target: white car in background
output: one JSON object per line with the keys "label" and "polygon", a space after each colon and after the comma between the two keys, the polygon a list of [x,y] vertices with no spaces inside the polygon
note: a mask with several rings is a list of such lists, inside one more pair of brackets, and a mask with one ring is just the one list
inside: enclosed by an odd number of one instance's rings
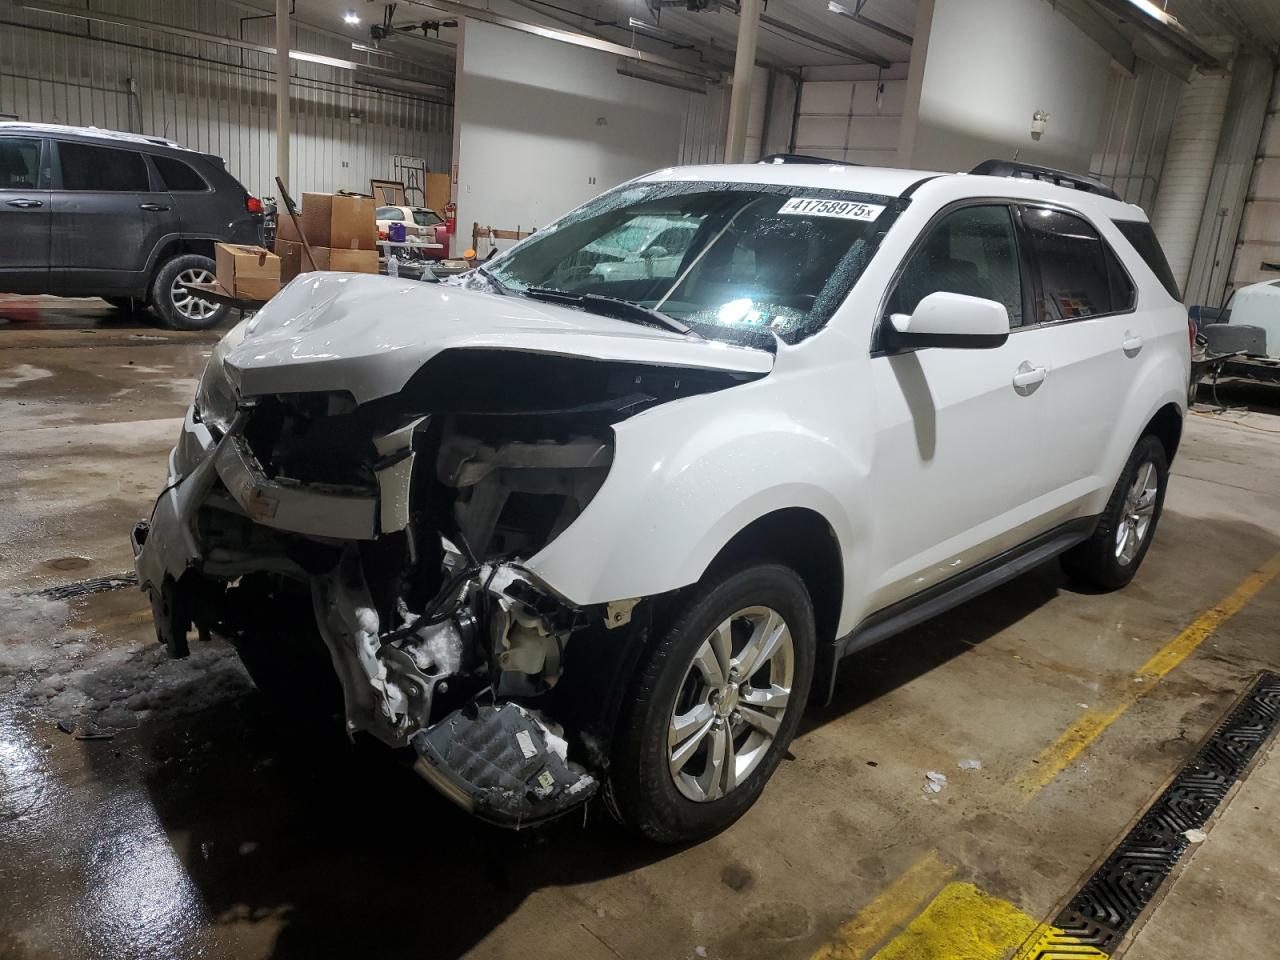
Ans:
{"label": "white car in background", "polygon": [[[341,273],[300,277],[216,347],[171,457],[167,486],[133,537],[139,580],[152,598],[159,638],[183,656],[190,631],[229,638],[269,697],[298,712],[300,692],[333,690],[348,730],[405,750],[425,778],[462,807],[497,824],[524,825],[584,804],[601,786],[610,810],[651,839],[682,842],[724,829],[756,800],[787,748],[807,702],[828,700],[840,657],[891,636],[1056,555],[1076,579],[1105,590],[1126,585],[1141,564],[1155,531],[1185,412],[1189,349],[1187,319],[1145,215],[1095,182],[1033,167],[985,164],[970,175],[786,163],[665,169],[623,185],[580,207],[451,286]],[[649,270],[597,273],[604,245],[627,264],[669,232]]]}
{"label": "white car in background", "polygon": [[444,224],[444,219],[437,213],[427,208],[403,205],[390,205],[376,208],[375,213],[376,224],[379,232],[386,232],[392,223],[404,223],[407,235],[420,236],[432,235],[432,228]]}

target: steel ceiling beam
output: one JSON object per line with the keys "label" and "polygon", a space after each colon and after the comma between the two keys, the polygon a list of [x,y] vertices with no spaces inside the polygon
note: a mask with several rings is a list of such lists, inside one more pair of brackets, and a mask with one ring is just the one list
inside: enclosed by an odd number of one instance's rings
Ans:
{"label": "steel ceiling beam", "polygon": [[1094,4],[1151,37],[1171,46],[1198,65],[1211,70],[1221,70],[1225,65],[1216,53],[1205,46],[1183,27],[1179,21],[1149,0],[1091,0]]}
{"label": "steel ceiling beam", "polygon": [[913,37],[861,13],[867,0],[857,0],[855,7],[851,9],[835,0],[829,0],[828,5],[828,10],[851,20],[907,45],[912,45]]}
{"label": "steel ceiling beam", "polygon": [[[851,44],[847,41],[837,42],[804,30],[765,14],[760,15],[761,23],[789,35],[812,44],[821,46],[834,52],[860,62],[873,64],[886,69],[892,64],[889,60],[865,48]],[[718,6],[738,14],[737,4],[726,0],[718,0]]]}
{"label": "steel ceiling beam", "polygon": [[[134,28],[141,30],[187,38],[220,45],[249,50],[275,56],[275,47],[185,28],[170,26],[140,19],[83,8],[75,8],[33,0],[22,0],[21,5],[25,9],[72,18]],[[360,71],[369,76],[378,76],[394,80],[402,84],[415,84],[423,95],[448,96],[448,88],[428,83],[395,71],[354,61],[296,50],[287,50],[288,59],[320,64],[348,71]]]}
{"label": "steel ceiling beam", "polygon": [[642,50],[617,44],[592,35],[539,25],[507,17],[451,0],[408,0],[414,4],[481,21],[552,40],[616,55],[633,61],[656,65],[708,80],[715,80],[716,76],[696,66]]}

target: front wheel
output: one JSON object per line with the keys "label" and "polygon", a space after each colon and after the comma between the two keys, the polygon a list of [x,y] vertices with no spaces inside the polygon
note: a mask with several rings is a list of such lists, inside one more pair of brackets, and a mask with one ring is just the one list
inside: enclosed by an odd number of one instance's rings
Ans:
{"label": "front wheel", "polygon": [[1092,537],[1062,555],[1062,566],[1072,579],[1102,590],[1114,590],[1124,586],[1133,578],[1151,543],[1160,517],[1168,479],[1168,461],[1163,445],[1156,436],[1146,435],[1139,440],[1123,470]]}
{"label": "front wheel", "polygon": [[208,257],[196,254],[185,254],[173,258],[163,264],[157,272],[152,284],[151,302],[168,327],[181,330],[202,330],[212,328],[224,318],[228,310],[226,306],[203,300],[191,293],[184,285],[188,283],[212,284],[215,280],[215,262]]}
{"label": "front wheel", "polygon": [[813,672],[816,638],[811,600],[802,580],[791,569],[773,563],[740,569],[701,586],[643,661],[621,716],[606,794],[611,809],[618,818],[655,842],[688,842],[717,833],[736,821],[757,799],[788,747],[804,709]]}

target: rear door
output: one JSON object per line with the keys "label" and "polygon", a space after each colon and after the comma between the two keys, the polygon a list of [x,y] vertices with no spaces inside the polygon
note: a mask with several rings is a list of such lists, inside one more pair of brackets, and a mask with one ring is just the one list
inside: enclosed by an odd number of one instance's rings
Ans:
{"label": "rear door", "polygon": [[1019,215],[1034,266],[1036,339],[1048,367],[1042,393],[1045,437],[1043,467],[1052,484],[1048,508],[1070,512],[1102,488],[1111,488],[1116,477],[1103,475],[1105,452],[1129,385],[1138,375],[1151,334],[1149,317],[1137,311],[1135,285],[1111,247],[1089,221],[1076,212],[1049,206],[1021,205]]}
{"label": "rear door", "polygon": [[168,238],[179,233],[172,199],[151,171],[142,152],[132,148],[67,141],[52,141],[55,153],[52,211],[51,278],[55,286],[83,293],[140,290],[147,282],[147,269],[156,250]]}
{"label": "rear door", "polygon": [[248,216],[240,203],[238,211],[232,206],[237,198],[220,195],[200,168],[200,163],[194,157],[186,158],[165,154],[153,153],[148,156],[155,167],[161,183],[171,197],[177,219],[184,236],[224,240],[230,237],[228,210],[230,206],[241,217]]}
{"label": "rear door", "polygon": [[0,289],[9,292],[41,292],[48,280],[50,245],[50,199],[47,148],[42,138],[24,137],[0,137]]}

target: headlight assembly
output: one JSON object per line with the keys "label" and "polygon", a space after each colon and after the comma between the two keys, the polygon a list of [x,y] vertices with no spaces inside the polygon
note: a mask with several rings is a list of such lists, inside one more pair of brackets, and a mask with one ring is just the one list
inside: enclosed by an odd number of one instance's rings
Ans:
{"label": "headlight assembly", "polygon": [[227,376],[224,364],[226,355],[243,341],[250,320],[240,320],[215,346],[199,382],[194,402],[195,407],[202,421],[226,433],[235,416],[237,403],[236,393]]}

